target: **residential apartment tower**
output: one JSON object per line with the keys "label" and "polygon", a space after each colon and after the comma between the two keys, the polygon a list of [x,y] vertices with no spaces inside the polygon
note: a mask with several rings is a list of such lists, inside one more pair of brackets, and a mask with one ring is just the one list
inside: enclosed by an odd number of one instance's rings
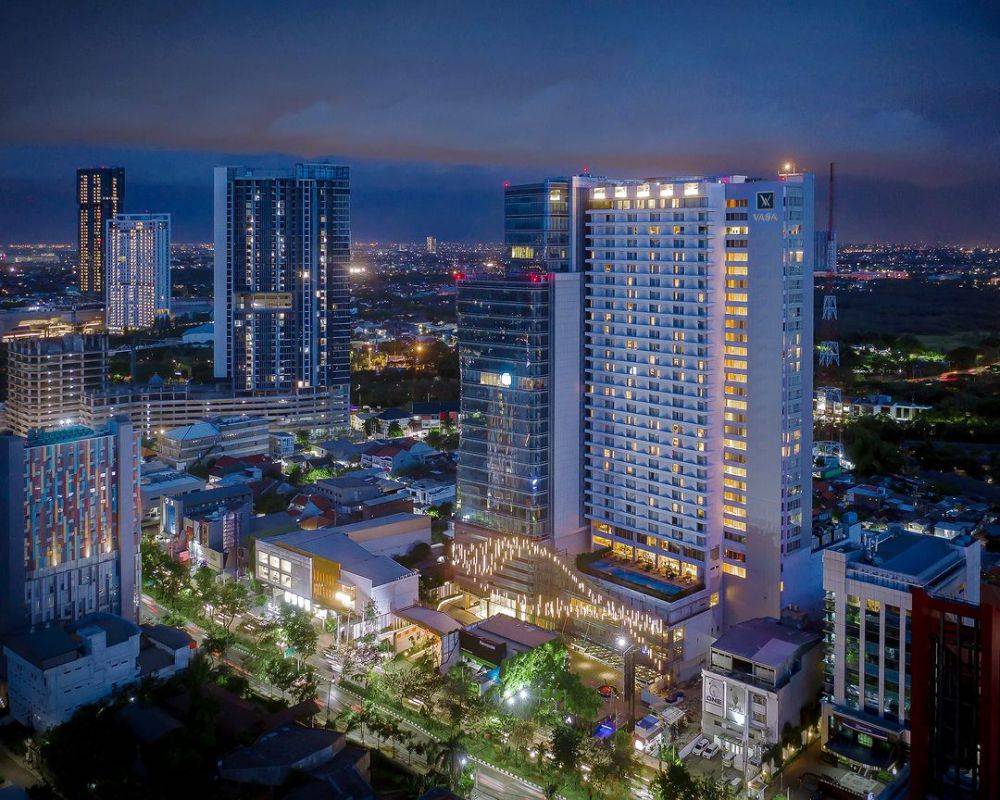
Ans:
{"label": "residential apartment tower", "polygon": [[170,258],[171,223],[170,214],[119,214],[108,221],[105,238],[106,297],[105,317],[108,332],[120,333],[151,328],[156,320],[169,315],[171,302]]}
{"label": "residential apartment tower", "polygon": [[76,187],[78,210],[78,288],[82,294],[103,298],[105,293],[105,254],[104,241],[107,223],[116,215],[123,211],[125,203],[125,172],[123,168],[98,167],[77,170]]}
{"label": "residential apartment tower", "polygon": [[347,269],[350,256],[349,167],[323,164],[300,164],[288,170],[224,167],[215,170],[215,377],[228,379],[236,396],[273,398],[276,403],[293,396],[313,396],[325,404],[328,425],[347,426],[349,379],[349,295]]}

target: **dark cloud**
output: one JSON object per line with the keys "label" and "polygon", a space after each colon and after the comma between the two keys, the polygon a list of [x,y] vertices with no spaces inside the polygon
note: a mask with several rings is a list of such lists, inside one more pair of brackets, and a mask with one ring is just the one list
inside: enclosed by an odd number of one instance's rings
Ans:
{"label": "dark cloud", "polygon": [[[994,207],[993,186],[1000,177],[1000,55],[997,14],[990,4],[815,4],[511,2],[501,4],[382,2],[49,3],[8,0],[0,8],[6,51],[0,67],[0,179],[32,182],[36,197],[59,195],[88,155],[127,165],[132,186],[162,187],[151,199],[189,205],[168,210],[208,230],[199,193],[208,191],[212,163],[335,155],[356,166],[357,229],[384,236],[466,224],[465,239],[498,233],[497,202],[477,196],[500,174],[574,171],[586,163],[607,173],[762,172],[790,156],[820,172],[831,158],[844,170],[844,233],[890,240],[912,238],[998,241],[985,224],[950,211],[942,199],[950,196],[962,207]],[[73,227],[31,216],[27,200],[18,211],[0,211],[0,240]],[[851,209],[862,205],[875,216],[853,219]]]}

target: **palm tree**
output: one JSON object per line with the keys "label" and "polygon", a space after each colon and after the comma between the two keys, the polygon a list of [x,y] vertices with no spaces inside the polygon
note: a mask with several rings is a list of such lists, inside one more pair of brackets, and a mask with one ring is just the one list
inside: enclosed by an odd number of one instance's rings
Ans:
{"label": "palm tree", "polygon": [[190,689],[198,689],[213,680],[213,668],[209,659],[204,654],[198,653],[189,663],[187,668],[184,673],[184,679]]}
{"label": "palm tree", "polygon": [[360,727],[362,723],[361,715],[348,707],[344,707],[334,720],[334,727],[339,730],[343,727],[341,731],[345,736]]}
{"label": "palm tree", "polygon": [[446,739],[438,743],[438,749],[433,761],[434,767],[447,776],[453,788],[456,786],[461,775],[460,760],[463,751],[462,744],[462,731],[455,731]]}
{"label": "palm tree", "polygon": [[679,761],[672,761],[666,770],[658,773],[651,786],[653,796],[659,800],[684,800],[696,794],[694,781],[683,763]]}

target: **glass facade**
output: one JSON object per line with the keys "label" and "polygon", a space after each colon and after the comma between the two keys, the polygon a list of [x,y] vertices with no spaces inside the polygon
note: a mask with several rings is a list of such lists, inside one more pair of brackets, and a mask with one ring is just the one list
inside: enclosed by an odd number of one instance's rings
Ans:
{"label": "glass facade", "polygon": [[971,799],[997,796],[997,779],[1000,774],[996,761],[996,655],[998,651],[995,637],[1000,616],[996,602],[1000,597],[992,582],[999,572],[984,579],[979,603],[966,603],[921,592],[914,593],[913,620],[915,646],[913,650],[915,694],[912,713],[911,797]]}
{"label": "glass facade", "polygon": [[866,602],[865,617],[865,658],[864,681],[864,706],[865,712],[877,717],[880,713],[879,694],[879,679],[881,646],[880,602],[869,598]]}
{"label": "glass facade", "polygon": [[846,608],[845,659],[845,706],[856,710],[860,708],[859,696],[860,628],[861,615],[859,597],[848,594]]}
{"label": "glass facade", "polygon": [[885,637],[883,647],[884,663],[883,715],[891,719],[899,717],[900,703],[900,636],[901,624],[900,607],[891,605],[885,605]]}
{"label": "glass facade", "polygon": [[466,279],[459,283],[457,302],[461,380],[461,441],[458,471],[458,515],[461,520],[503,533],[541,537],[549,535],[549,410],[550,287],[544,275],[528,274],[500,279]]}
{"label": "glass facade", "polygon": [[540,183],[506,187],[504,202],[504,234],[509,257],[523,268],[531,268],[546,272],[570,272],[570,237],[569,182],[564,180],[547,180]]}

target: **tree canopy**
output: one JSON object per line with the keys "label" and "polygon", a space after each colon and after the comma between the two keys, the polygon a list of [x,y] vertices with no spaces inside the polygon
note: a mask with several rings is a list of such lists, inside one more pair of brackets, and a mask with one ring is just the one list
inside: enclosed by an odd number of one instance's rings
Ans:
{"label": "tree canopy", "polygon": [[499,689],[501,702],[533,710],[542,724],[553,725],[568,715],[591,721],[600,707],[601,700],[595,689],[585,686],[577,674],[569,670],[569,653],[564,643],[557,639],[510,658],[502,665]]}

